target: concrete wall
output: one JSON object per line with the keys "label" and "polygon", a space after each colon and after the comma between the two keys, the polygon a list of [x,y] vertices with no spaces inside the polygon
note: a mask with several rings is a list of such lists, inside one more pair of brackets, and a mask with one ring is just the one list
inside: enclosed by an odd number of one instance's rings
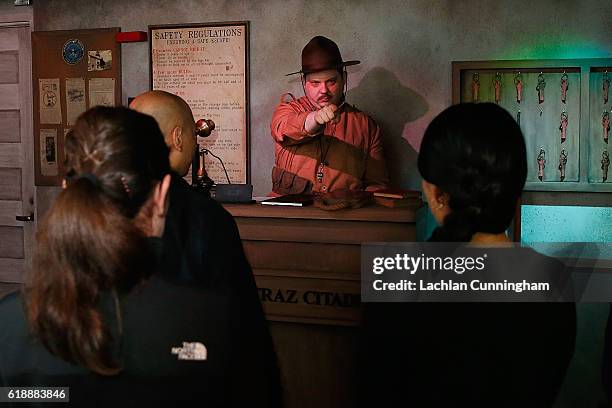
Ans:
{"label": "concrete wall", "polygon": [[[415,152],[427,123],[451,101],[451,60],[608,57],[612,52],[611,9],[599,0],[577,1],[548,0],[538,1],[514,0],[491,1],[415,0],[408,1],[346,0],[333,1],[273,0],[266,1],[232,0],[226,1],[186,0],[168,1],[126,0],[39,0],[34,2],[36,30],[55,30],[120,26],[123,31],[147,30],[149,24],[191,23],[244,20],[251,21],[251,110],[252,120],[251,151],[252,155],[251,172],[256,195],[266,194],[271,189],[270,172],[273,162],[273,145],[269,133],[269,120],[280,95],[285,92],[301,93],[300,80],[283,76],[299,68],[301,49],[312,36],[319,34],[330,37],[338,43],[345,59],[361,59],[363,64],[349,68],[349,102],[370,113],[383,127],[392,182],[407,187],[418,187],[419,180],[415,170]],[[149,68],[148,43],[136,43],[123,45],[123,99],[148,89]]]}

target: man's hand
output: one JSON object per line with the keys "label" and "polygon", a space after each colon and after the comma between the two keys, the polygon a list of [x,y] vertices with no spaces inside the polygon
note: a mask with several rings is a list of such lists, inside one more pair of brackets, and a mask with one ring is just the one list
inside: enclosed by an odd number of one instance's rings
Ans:
{"label": "man's hand", "polygon": [[331,121],[335,118],[336,111],[338,110],[337,106],[333,104],[328,104],[330,105],[325,106],[321,109],[315,112],[315,121],[320,125],[324,125]]}
{"label": "man's hand", "polygon": [[325,106],[319,110],[312,112],[307,116],[305,123],[305,130],[310,133],[320,130],[325,124],[336,119],[337,115],[338,108],[335,104],[330,104]]}

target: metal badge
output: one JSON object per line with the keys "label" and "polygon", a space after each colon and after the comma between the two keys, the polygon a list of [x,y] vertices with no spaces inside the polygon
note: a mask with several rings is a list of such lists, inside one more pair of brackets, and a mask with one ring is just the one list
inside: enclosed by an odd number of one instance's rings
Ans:
{"label": "metal badge", "polygon": [[80,40],[76,39],[71,39],[66,42],[63,47],[62,53],[64,61],[70,65],[74,65],[80,62],[84,55],[84,47]]}

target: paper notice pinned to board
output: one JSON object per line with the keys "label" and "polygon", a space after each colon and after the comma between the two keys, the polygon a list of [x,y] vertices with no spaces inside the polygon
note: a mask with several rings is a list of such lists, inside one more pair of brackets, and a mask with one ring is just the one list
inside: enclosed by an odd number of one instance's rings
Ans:
{"label": "paper notice pinned to board", "polygon": [[41,175],[46,176],[58,176],[57,153],[57,129],[40,129],[40,167]]}
{"label": "paper notice pinned to board", "polygon": [[107,106],[115,106],[115,78],[93,78],[89,80],[89,104],[91,108],[98,105]]}
{"label": "paper notice pinned to board", "polygon": [[88,53],[88,71],[95,71],[110,70],[112,67],[112,50],[97,50],[93,51],[89,50]]}
{"label": "paper notice pinned to board", "polygon": [[62,118],[60,95],[60,82],[59,78],[54,78],[52,79],[39,79],[39,94],[40,116],[40,124],[61,124]]}
{"label": "paper notice pinned to board", "polygon": [[66,120],[68,127],[74,124],[78,116],[86,110],[85,89],[85,80],[82,78],[68,78],[65,80],[66,100]]}

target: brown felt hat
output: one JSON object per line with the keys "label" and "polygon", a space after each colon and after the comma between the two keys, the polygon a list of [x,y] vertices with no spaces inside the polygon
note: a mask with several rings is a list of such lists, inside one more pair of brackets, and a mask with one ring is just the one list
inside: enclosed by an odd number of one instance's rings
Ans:
{"label": "brown felt hat", "polygon": [[334,41],[322,36],[314,36],[302,50],[302,70],[286,74],[286,76],[297,74],[305,74],[359,64],[358,60],[343,61],[338,46]]}

